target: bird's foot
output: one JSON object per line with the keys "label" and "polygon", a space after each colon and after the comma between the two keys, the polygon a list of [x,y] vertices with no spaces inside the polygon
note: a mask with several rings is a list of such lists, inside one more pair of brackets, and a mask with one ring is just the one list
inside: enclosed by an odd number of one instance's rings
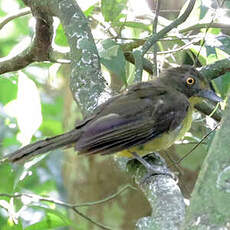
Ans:
{"label": "bird's foot", "polygon": [[165,160],[158,154],[154,153],[154,155],[152,154],[150,154],[142,158],[142,157],[135,152],[130,152],[136,160],[142,164],[145,168],[147,172],[145,174],[141,179],[140,181],[141,185],[142,183],[146,183],[152,176],[163,175],[168,176],[177,181],[177,178],[174,173],[173,173],[167,168]]}

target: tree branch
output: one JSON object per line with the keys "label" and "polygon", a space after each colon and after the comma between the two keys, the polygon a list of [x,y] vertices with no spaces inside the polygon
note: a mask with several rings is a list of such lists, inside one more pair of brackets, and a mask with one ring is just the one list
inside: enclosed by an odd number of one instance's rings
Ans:
{"label": "tree branch", "polygon": [[27,15],[31,13],[31,10],[28,8],[22,8],[24,9],[20,9],[17,13],[9,15],[5,16],[7,17],[2,18],[2,20],[0,22],[0,30],[9,22],[15,19],[16,18]]}
{"label": "tree branch", "polygon": [[174,49],[170,50],[162,51],[156,53],[159,54],[164,54],[162,55],[173,53],[180,51],[184,51],[186,49],[184,48],[189,48],[189,46],[200,41],[202,39],[200,38],[195,38],[193,39],[189,42],[185,44],[184,45]]}
{"label": "tree branch", "polygon": [[[216,110],[216,105],[213,104],[209,102],[205,101],[202,102],[202,103],[195,105],[195,108],[199,111],[208,116],[211,114],[211,117],[217,121],[218,122],[220,122],[222,117],[222,109],[221,111],[218,107]],[[215,111],[214,113],[212,112]]]}
{"label": "tree branch", "polygon": [[[153,37],[157,32],[158,16],[159,15],[160,7],[160,0],[157,0],[156,3],[156,7],[154,20],[153,25]],[[156,75],[157,77],[158,73],[157,60],[157,48],[156,43],[153,48],[154,48],[153,54],[154,54],[153,62],[154,64],[153,71],[155,76]]]}
{"label": "tree branch", "polygon": [[226,72],[230,72],[230,58],[226,58],[215,62],[209,65],[207,65],[203,67],[200,69],[200,73],[210,81],[226,73]]}
{"label": "tree branch", "polygon": [[210,25],[210,21],[209,23],[198,23],[196,24],[183,29],[180,29],[179,32],[182,33],[188,32],[191,31],[198,30],[200,29],[209,27],[210,28],[215,28],[228,29],[230,28],[229,24],[217,23],[211,23]]}
{"label": "tree branch", "polygon": [[230,102],[229,97],[227,105],[223,118],[223,122],[220,128],[217,132],[215,136],[209,149],[208,154],[205,159],[202,167],[196,184],[192,194],[191,203],[188,210],[184,224],[184,229],[188,230],[195,229],[228,229],[229,225],[229,216],[230,204],[229,200],[230,186],[229,182],[230,180],[230,169],[229,152],[230,146],[229,137],[230,133],[229,129],[230,125]]}
{"label": "tree branch", "polygon": [[7,72],[16,71],[21,69],[36,61],[48,61],[49,59],[49,51],[51,50],[51,46],[53,35],[53,28],[52,24],[53,20],[52,17],[50,17],[46,15],[38,15],[36,18],[36,25],[35,34],[31,46],[26,49],[21,53],[16,56],[12,57],[9,56],[4,58],[0,59],[0,74],[6,73]]}
{"label": "tree branch", "polygon": [[[143,69],[147,72],[152,75],[153,73],[153,66],[152,62],[147,59],[143,58]],[[135,59],[132,52],[125,52],[124,55],[127,61],[128,61],[133,64],[135,64]]]}
{"label": "tree branch", "polygon": [[144,193],[150,204],[152,209],[152,213],[151,216],[145,217],[139,219],[136,225],[139,230],[166,229],[178,229],[178,226],[183,222],[185,214],[185,205],[183,196],[177,183],[170,175],[173,175],[167,167],[165,160],[157,154],[151,154],[144,158],[151,164],[155,166],[159,167],[160,171],[165,172],[165,175],[155,175],[149,176],[149,174],[146,175],[146,170],[143,165],[138,162],[134,160],[128,162],[127,166],[130,172],[135,175],[136,182]]}
{"label": "tree branch", "polygon": [[86,114],[90,112],[97,106],[100,101],[107,99],[110,95],[105,80],[102,76],[101,72],[98,52],[86,18],[75,0],[45,0],[41,1],[31,0],[25,0],[23,1],[31,7],[33,14],[38,9],[47,14],[56,16],[60,19],[68,41],[70,49],[71,66],[70,87],[74,98],[82,110],[83,114]]}

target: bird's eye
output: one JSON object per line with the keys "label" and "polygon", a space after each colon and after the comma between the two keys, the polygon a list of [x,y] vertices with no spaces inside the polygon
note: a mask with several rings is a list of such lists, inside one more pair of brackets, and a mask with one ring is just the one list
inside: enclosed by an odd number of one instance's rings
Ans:
{"label": "bird's eye", "polygon": [[186,80],[187,85],[191,86],[192,85],[195,83],[195,79],[191,77],[188,77]]}

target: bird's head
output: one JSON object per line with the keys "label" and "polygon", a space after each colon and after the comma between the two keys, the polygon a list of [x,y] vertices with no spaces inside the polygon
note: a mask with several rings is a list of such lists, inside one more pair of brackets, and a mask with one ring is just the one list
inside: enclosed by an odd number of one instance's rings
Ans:
{"label": "bird's head", "polygon": [[222,99],[216,95],[216,93],[211,89],[210,84],[194,67],[183,65],[184,66],[174,68],[170,68],[163,72],[162,72],[161,76],[164,83],[170,87],[171,87],[184,94],[189,98],[201,98],[199,99],[205,98],[215,102],[219,102],[223,100]]}

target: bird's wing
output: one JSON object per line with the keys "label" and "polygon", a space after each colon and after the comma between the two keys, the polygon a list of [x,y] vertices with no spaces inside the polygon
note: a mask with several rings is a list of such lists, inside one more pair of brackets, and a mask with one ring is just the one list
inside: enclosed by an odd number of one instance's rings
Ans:
{"label": "bird's wing", "polygon": [[111,154],[128,148],[137,145],[145,143],[166,131],[173,130],[179,126],[185,117],[189,106],[189,102],[184,95],[177,92],[172,92],[167,90],[154,87],[147,86],[145,90],[140,87],[134,88],[127,93],[118,97],[111,103],[106,103],[100,110],[92,120],[83,127],[83,133],[77,142],[76,149],[81,154],[95,154],[99,153],[104,154]]}

